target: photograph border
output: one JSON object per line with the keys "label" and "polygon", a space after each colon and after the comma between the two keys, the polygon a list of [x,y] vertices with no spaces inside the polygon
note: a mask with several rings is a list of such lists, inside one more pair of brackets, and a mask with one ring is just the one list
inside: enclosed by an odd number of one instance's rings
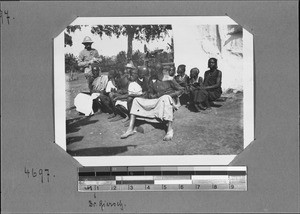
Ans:
{"label": "photograph border", "polygon": [[[143,166],[152,165],[228,165],[237,155],[170,155],[166,156],[82,156],[72,157],[84,166],[111,166],[115,165],[124,166],[139,165]],[[108,24],[167,24],[178,23],[193,25],[235,25],[239,24],[227,16],[164,16],[138,16],[139,20],[135,17],[78,17],[69,25],[87,25]],[[253,79],[254,73],[254,64],[253,35],[244,28],[243,29],[243,89],[244,93],[243,104],[243,124],[244,150],[254,139],[254,83]],[[66,151],[66,102],[65,104],[66,97],[65,93],[61,93],[65,86],[64,68],[65,70],[64,59],[64,30],[53,40],[54,50],[54,104],[55,126],[55,141],[60,147]]]}

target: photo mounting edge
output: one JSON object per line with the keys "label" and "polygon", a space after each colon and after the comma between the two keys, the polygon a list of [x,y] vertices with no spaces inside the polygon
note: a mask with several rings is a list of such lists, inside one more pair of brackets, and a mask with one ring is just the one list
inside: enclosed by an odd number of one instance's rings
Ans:
{"label": "photo mounting edge", "polygon": [[[71,156],[75,159],[83,166],[153,166],[172,165],[176,166],[185,165],[228,165],[238,155],[184,155],[152,156],[147,156]],[[173,29],[181,25],[189,26],[196,25],[239,25],[234,20],[227,16],[161,16],[144,16],[137,19],[134,17],[78,17],[69,25],[92,25],[109,24],[113,25],[136,24],[171,24]],[[55,136],[55,143],[61,147],[66,152],[66,96],[65,92],[64,37],[64,30],[58,36],[53,39],[54,51],[53,59],[54,63],[54,114]],[[244,150],[254,139],[254,64],[253,35],[248,31],[243,28],[243,72],[242,76],[243,82],[243,124]],[[176,31],[173,36],[175,41],[180,41],[180,38],[176,38]],[[176,65],[176,55],[174,60]]]}

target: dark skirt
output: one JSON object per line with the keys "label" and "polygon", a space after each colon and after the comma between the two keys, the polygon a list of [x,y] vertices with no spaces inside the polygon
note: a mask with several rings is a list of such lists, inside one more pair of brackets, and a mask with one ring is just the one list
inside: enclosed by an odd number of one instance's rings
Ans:
{"label": "dark skirt", "polygon": [[201,103],[208,99],[208,101],[214,101],[220,97],[222,93],[218,90],[208,90],[200,89],[196,89],[191,91],[191,96],[192,102],[197,103]]}

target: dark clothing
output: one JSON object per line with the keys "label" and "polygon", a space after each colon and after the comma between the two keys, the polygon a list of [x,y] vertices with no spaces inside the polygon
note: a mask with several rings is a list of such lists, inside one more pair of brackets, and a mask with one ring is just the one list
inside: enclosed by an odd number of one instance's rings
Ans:
{"label": "dark clothing", "polygon": [[128,87],[130,82],[129,77],[129,75],[124,75],[122,76],[116,80],[117,93],[120,94],[124,94],[128,93]]}
{"label": "dark clothing", "polygon": [[182,78],[180,75],[176,75],[175,78],[176,81],[180,86],[185,87],[189,84],[189,77],[185,74]]}
{"label": "dark clothing", "polygon": [[[206,99],[209,101],[214,101],[220,97],[222,93],[222,90],[220,85],[219,87],[211,89],[200,89],[196,88],[193,93],[193,98],[194,103],[201,103],[205,101]],[[216,70],[212,72],[209,70],[205,72],[204,77],[204,84],[203,82],[204,87],[209,86],[211,86],[217,84],[218,73],[222,71]]]}
{"label": "dark clothing", "polygon": [[[204,86],[211,86],[217,84],[217,79],[219,72],[222,72],[218,70],[216,70],[212,72],[209,70],[205,72],[204,77]],[[221,84],[218,88],[210,89],[206,89],[206,90],[208,94],[208,99],[209,101],[213,101],[217,99],[221,96],[222,92]]]}
{"label": "dark clothing", "polygon": [[142,91],[145,92],[147,92],[149,89],[149,78],[145,77],[142,79],[142,81],[139,79],[136,80],[137,83],[142,87]]}
{"label": "dark clothing", "polygon": [[[167,94],[173,97],[179,96],[183,91],[183,87],[182,87],[175,81],[170,80],[164,81],[156,80],[154,83],[151,79],[151,81],[149,81],[149,87],[148,94],[151,95],[151,94],[155,96],[155,98],[158,98],[163,95]],[[151,98],[150,96],[149,98]]]}
{"label": "dark clothing", "polygon": [[190,91],[190,102],[193,103],[198,103],[203,101],[200,101],[206,98],[201,96],[203,96],[203,92],[200,92],[200,86],[203,86],[203,78],[201,77],[199,77],[195,80],[194,78],[190,78],[189,93]]}

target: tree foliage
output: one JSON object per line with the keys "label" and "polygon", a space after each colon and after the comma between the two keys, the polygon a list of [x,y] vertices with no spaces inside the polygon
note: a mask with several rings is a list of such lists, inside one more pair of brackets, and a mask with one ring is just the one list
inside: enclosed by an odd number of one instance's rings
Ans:
{"label": "tree foliage", "polygon": [[83,26],[78,25],[70,26],[72,25],[66,27],[66,32],[64,34],[65,38],[64,43],[65,48],[67,45],[71,46],[73,45],[72,36],[70,35],[71,31],[73,34],[77,29],[80,30],[81,30],[81,27]]}
{"label": "tree foliage", "polygon": [[91,27],[91,31],[92,33],[100,36],[101,39],[103,35],[105,35],[110,37],[114,34],[119,39],[120,35],[127,36],[128,49],[127,52],[127,59],[130,60],[132,59],[132,42],[135,38],[135,40],[144,41],[148,42],[155,39],[165,38],[165,37],[172,28],[172,26],[170,25],[99,25]]}
{"label": "tree foliage", "polygon": [[78,60],[73,54],[67,53],[69,54],[65,54],[65,73],[73,72],[77,72],[80,71],[80,67],[78,65]]}

